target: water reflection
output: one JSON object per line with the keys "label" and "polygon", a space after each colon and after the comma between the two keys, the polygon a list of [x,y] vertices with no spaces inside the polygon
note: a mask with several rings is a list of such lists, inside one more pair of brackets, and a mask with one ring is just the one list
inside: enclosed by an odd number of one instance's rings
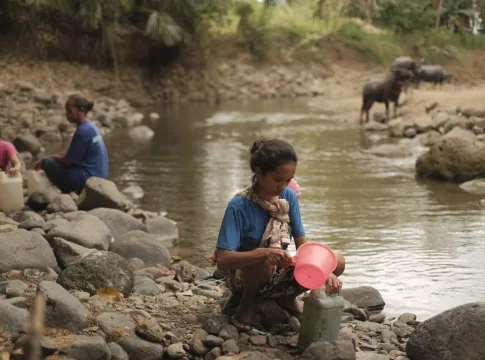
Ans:
{"label": "water reflection", "polygon": [[233,194],[249,184],[248,147],[259,136],[284,138],[294,145],[300,158],[296,176],[302,190],[301,207],[306,231],[310,240],[324,242],[344,253],[348,264],[343,280],[346,286],[373,285],[381,291],[387,303],[386,312],[392,315],[405,311],[414,312],[422,319],[459,304],[479,300],[485,295],[485,289],[481,286],[485,270],[485,265],[479,260],[485,253],[481,228],[485,215],[477,206],[478,198],[466,194],[455,185],[415,181],[414,175],[415,158],[393,159],[376,158],[361,150],[383,141],[380,136],[364,134],[357,127],[326,116],[306,114],[304,104],[298,102],[228,103],[221,106],[200,106],[162,109],[161,119],[151,123],[156,132],[155,138],[147,144],[134,144],[122,133],[114,133],[106,139],[111,159],[111,176],[121,187],[138,184],[147,192],[139,204],[144,208],[155,211],[168,210],[168,216],[178,221],[181,235],[180,247],[174,250],[191,261],[202,262],[203,256],[213,249],[226,205]]}

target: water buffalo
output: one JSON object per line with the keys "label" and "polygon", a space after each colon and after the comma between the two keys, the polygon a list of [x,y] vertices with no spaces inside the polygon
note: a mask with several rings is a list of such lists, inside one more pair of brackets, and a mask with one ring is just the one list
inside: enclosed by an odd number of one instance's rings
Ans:
{"label": "water buffalo", "polygon": [[419,87],[420,81],[430,82],[434,84],[435,87],[438,82],[441,86],[445,80],[446,81],[451,84],[452,75],[447,72],[441,65],[424,65],[420,69],[416,78],[415,79],[416,87]]}
{"label": "water buffalo", "polygon": [[[398,69],[404,69],[410,71],[414,76],[416,78],[424,61],[422,58],[417,60],[407,56],[401,56],[394,59],[391,64],[390,69],[392,71]],[[406,93],[410,84],[412,79],[411,79],[403,84],[403,89]]]}
{"label": "water buffalo", "polygon": [[366,112],[366,124],[369,120],[369,111],[374,102],[378,102],[385,103],[387,120],[389,117],[389,101],[394,102],[394,116],[396,116],[397,103],[402,89],[402,84],[413,78],[413,73],[409,70],[397,68],[397,69],[391,71],[389,75],[384,79],[371,79],[366,82],[363,89],[363,102],[360,117],[360,123],[363,123],[363,113]]}

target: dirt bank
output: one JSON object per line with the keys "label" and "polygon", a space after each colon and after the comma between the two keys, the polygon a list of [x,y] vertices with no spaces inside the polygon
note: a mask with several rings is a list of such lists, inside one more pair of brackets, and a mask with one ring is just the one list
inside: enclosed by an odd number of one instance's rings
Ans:
{"label": "dirt bank", "polygon": [[[366,78],[384,76],[388,69],[360,61],[357,55],[350,49],[335,47],[327,52],[325,62],[295,62],[288,64],[269,62],[264,63],[256,62],[247,54],[240,51],[229,57],[214,56],[204,65],[190,65],[190,62],[179,63],[157,74],[151,74],[139,67],[129,66],[120,67],[118,77],[110,69],[98,70],[87,65],[65,62],[53,62],[31,61],[10,57],[0,58],[0,83],[8,86],[20,79],[30,82],[37,88],[53,92],[76,91],[92,97],[106,96],[124,98],[135,106],[142,106],[193,102],[197,101],[218,102],[233,99],[258,99],[282,97],[316,97],[309,105],[317,110],[337,112],[354,108],[357,114],[360,107],[360,93]],[[425,86],[413,94],[412,99],[417,102],[430,100],[477,101],[481,95],[479,87],[485,80],[485,65],[479,60],[483,58],[484,52],[468,52],[459,62],[452,63],[445,65],[455,77],[454,86],[448,86],[441,90],[424,90]]]}

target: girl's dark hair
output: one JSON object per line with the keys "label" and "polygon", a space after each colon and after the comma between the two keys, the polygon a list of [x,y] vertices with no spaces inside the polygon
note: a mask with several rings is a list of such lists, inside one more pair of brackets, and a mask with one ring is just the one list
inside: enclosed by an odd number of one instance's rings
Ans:
{"label": "girl's dark hair", "polygon": [[80,110],[83,110],[85,114],[86,114],[93,109],[94,103],[93,101],[90,101],[83,97],[79,95],[71,95],[68,100],[73,100],[73,106]]}
{"label": "girl's dark hair", "polygon": [[[261,172],[264,174],[270,171],[274,171],[278,166],[293,162],[297,163],[298,159],[294,148],[287,142],[280,139],[273,139],[269,140],[258,140],[253,143],[250,149],[250,166],[253,173],[255,172],[257,167],[260,168]],[[253,183],[255,179],[253,175]]]}

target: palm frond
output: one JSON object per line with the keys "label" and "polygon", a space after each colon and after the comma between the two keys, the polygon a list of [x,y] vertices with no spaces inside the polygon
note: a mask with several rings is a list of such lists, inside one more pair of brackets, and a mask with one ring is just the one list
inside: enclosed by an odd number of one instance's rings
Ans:
{"label": "palm frond", "polygon": [[179,43],[183,40],[183,30],[174,20],[170,15],[164,12],[158,12],[156,11],[151,13],[146,24],[145,34],[155,40],[160,41],[167,46],[173,46]]}

